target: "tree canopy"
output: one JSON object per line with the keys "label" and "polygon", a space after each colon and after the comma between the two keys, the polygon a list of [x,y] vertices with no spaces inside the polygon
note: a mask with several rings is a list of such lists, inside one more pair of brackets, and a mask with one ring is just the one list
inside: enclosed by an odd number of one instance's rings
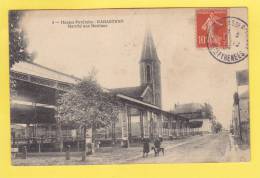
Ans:
{"label": "tree canopy", "polygon": [[206,117],[210,119],[213,119],[214,117],[213,111],[213,107],[208,103],[204,103],[202,110],[204,114],[204,117]]}
{"label": "tree canopy", "polygon": [[78,127],[83,125],[89,128],[97,129],[101,127],[105,127],[109,125],[118,118],[118,114],[121,107],[121,103],[117,99],[115,96],[108,92],[104,92],[100,85],[97,82],[93,76],[85,78],[80,82],[73,87],[70,91],[63,94],[61,96],[58,100],[57,115],[58,121],[62,124],[68,124],[72,126]]}
{"label": "tree canopy", "polygon": [[17,11],[13,10],[9,12],[9,52],[10,64],[9,62],[10,68],[16,63],[20,61],[32,61],[34,57],[34,54],[27,51],[28,40],[26,38],[25,34],[20,25],[20,23],[24,13],[23,11]]}
{"label": "tree canopy", "polygon": [[217,133],[221,131],[222,129],[222,124],[216,120],[214,119],[212,122],[212,128],[211,128],[214,133]]}

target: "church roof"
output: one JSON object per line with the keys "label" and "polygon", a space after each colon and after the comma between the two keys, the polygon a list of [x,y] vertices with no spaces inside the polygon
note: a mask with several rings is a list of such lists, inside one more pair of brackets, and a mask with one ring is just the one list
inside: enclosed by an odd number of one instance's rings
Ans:
{"label": "church roof", "polygon": [[148,30],[145,35],[144,41],[143,43],[143,47],[141,57],[141,61],[146,60],[159,60],[153,39],[151,32]]}
{"label": "church roof", "polygon": [[113,93],[120,94],[130,97],[137,99],[140,99],[142,94],[147,87],[147,85],[143,85],[141,86],[131,87],[117,88],[111,89],[109,90]]}

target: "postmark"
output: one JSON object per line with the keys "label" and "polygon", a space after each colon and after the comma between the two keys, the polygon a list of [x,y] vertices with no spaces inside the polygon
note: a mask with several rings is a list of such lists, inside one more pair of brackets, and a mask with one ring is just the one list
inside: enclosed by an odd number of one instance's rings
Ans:
{"label": "postmark", "polygon": [[[211,38],[210,34],[208,34],[207,39],[207,47],[209,52],[212,56],[213,57],[220,62],[228,64],[234,64],[242,61],[248,57],[248,26],[246,22],[241,19],[237,17],[235,17],[228,16],[222,18],[227,24],[227,36],[228,42],[226,47],[220,46],[215,44],[211,42]],[[214,28],[214,26],[211,27]]]}

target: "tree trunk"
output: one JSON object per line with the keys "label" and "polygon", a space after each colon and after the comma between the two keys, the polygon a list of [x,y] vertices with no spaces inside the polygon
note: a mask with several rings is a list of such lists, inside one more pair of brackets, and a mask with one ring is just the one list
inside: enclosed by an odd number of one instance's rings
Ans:
{"label": "tree trunk", "polygon": [[62,152],[63,150],[63,143],[62,130],[61,125],[62,124],[58,123],[58,132],[59,146],[59,151]]}
{"label": "tree trunk", "polygon": [[95,148],[96,134],[96,127],[94,126],[92,126],[92,145],[93,145],[92,149],[92,153],[95,153]]}
{"label": "tree trunk", "polygon": [[84,124],[83,128],[83,132],[84,138],[83,136],[84,140],[83,142],[84,144],[82,156],[82,161],[85,161],[86,159],[86,145],[87,147],[86,142],[86,127]]}

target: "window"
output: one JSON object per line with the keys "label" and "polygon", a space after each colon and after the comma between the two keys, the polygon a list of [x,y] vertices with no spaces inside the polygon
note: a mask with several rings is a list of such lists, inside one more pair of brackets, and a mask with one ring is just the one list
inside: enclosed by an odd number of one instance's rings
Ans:
{"label": "window", "polygon": [[150,82],[151,80],[151,70],[149,65],[147,65],[146,68],[146,76],[147,82]]}

